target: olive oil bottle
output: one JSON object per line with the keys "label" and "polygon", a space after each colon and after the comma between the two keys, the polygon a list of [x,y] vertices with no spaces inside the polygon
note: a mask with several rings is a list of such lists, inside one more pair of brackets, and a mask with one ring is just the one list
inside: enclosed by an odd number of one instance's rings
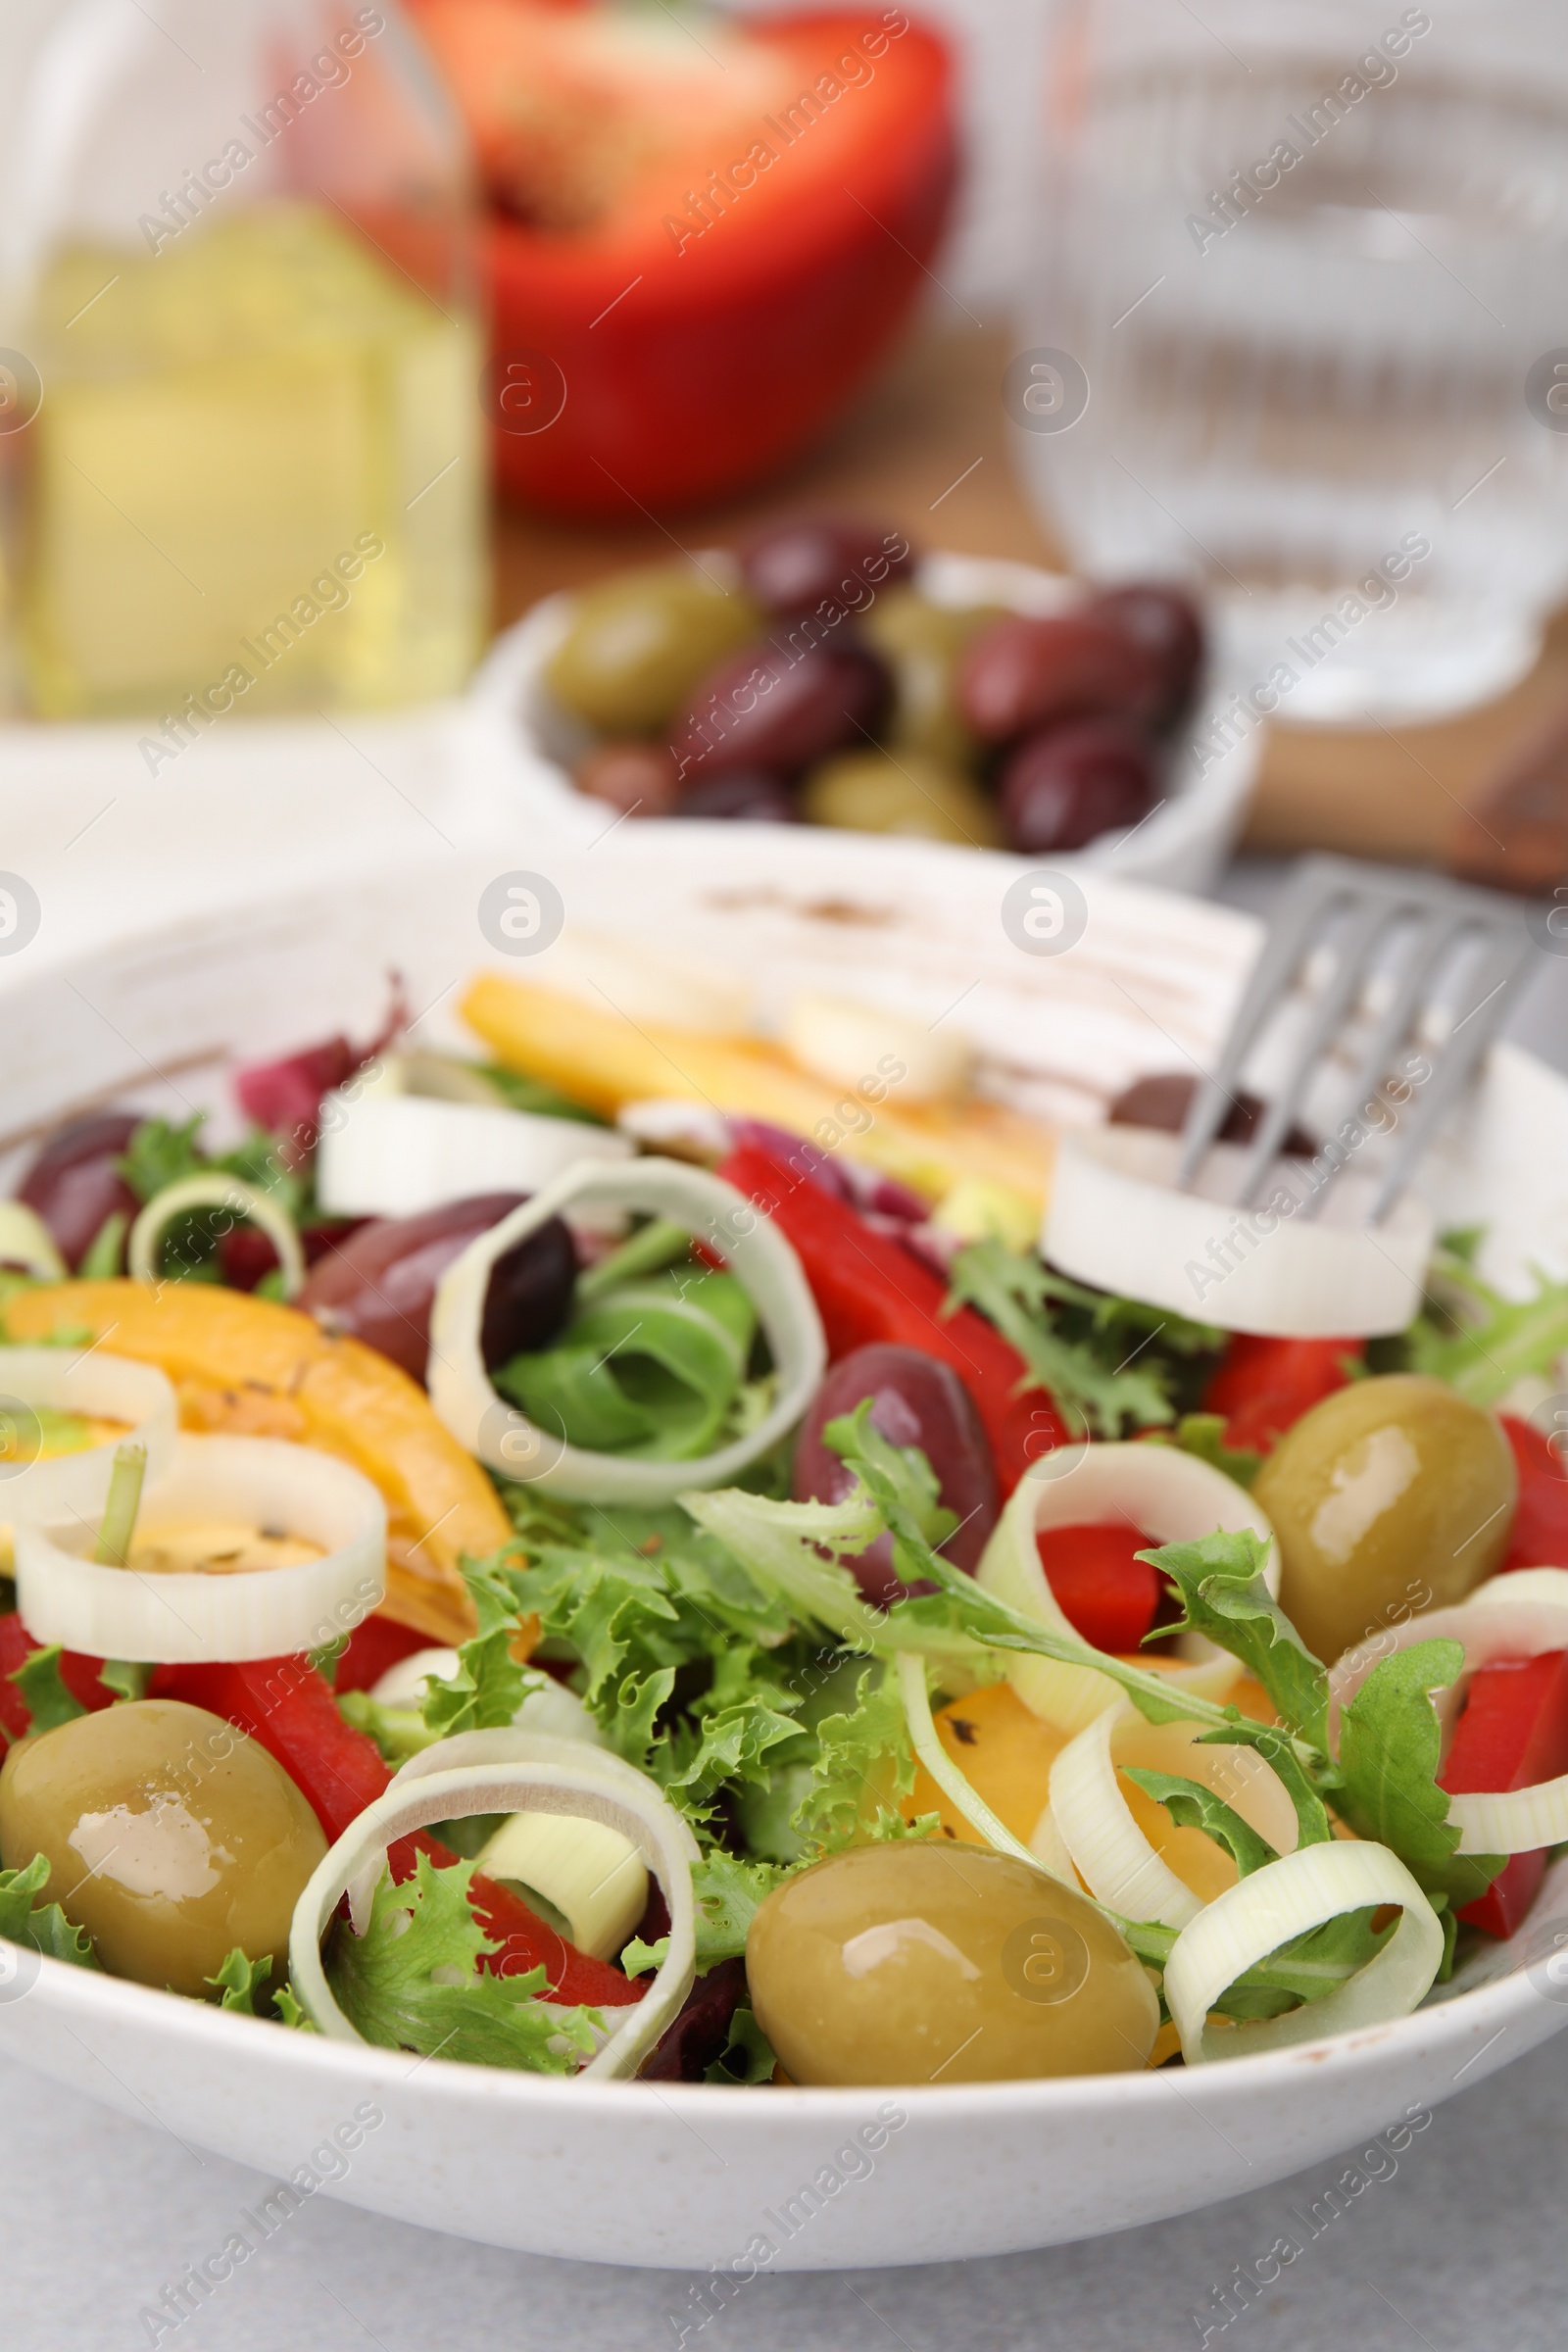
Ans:
{"label": "olive oil bottle", "polygon": [[[6,478],[4,588],[15,699],[33,715],[52,718],[172,717],[172,747],[230,712],[270,714],[375,707],[453,692],[475,658],[482,615],[481,351],[469,281],[467,171],[460,136],[389,5],[343,12],[314,0],[182,0],[147,26],[117,114],[118,72],[85,73],[79,44],[108,20],[90,5],[66,12],[61,37],[75,29],[77,59],[56,52],[53,88],[76,95],[79,185],[32,242],[23,298],[10,305],[26,423],[0,437]],[[185,107],[176,149],[157,101],[174,93]],[[79,135],[101,118],[109,155]],[[48,117],[45,64],[33,122]]]}

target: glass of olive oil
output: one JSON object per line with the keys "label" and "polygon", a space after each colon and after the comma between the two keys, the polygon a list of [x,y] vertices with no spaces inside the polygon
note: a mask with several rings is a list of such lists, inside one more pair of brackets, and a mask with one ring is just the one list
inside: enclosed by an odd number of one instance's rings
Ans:
{"label": "glass of olive oil", "polygon": [[36,52],[12,155],[0,264],[0,367],[13,390],[0,421],[0,592],[13,704],[43,718],[158,717],[172,749],[231,710],[266,714],[383,706],[457,690],[476,655],[482,614],[481,353],[471,275],[471,195],[464,137],[391,0],[163,0],[158,21],[119,0],[72,0]]}

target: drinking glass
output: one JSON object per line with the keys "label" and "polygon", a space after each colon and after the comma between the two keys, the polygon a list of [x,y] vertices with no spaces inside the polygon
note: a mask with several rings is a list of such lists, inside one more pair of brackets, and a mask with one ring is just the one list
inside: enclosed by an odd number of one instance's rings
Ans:
{"label": "drinking glass", "polygon": [[1236,724],[1269,714],[1313,721],[1433,717],[1502,692],[1536,659],[1544,614],[1568,587],[1568,58],[1559,0],[1062,0],[1050,72],[1040,248],[1005,394],[1027,481],[1077,564],[1096,575],[1182,575],[1203,588],[1227,653],[1251,682]]}

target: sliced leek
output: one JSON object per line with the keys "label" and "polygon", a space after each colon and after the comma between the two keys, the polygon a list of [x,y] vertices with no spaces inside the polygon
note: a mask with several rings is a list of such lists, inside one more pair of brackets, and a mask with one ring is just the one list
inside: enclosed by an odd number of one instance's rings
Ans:
{"label": "sliced leek", "polygon": [[19,1520],[14,1535],[19,1613],[36,1641],[94,1655],[143,1662],[188,1663],[275,1657],[303,1653],[351,1631],[385,1595],[386,1510],[380,1492],[352,1466],[311,1447],[259,1438],[186,1435],[176,1440],[170,1468],[143,1494],[140,1534],[145,1544],[156,1545],[160,1528],[239,1522],[265,1531],[275,1528],[318,1547],[319,1555],[290,1566],[154,1573],[91,1559],[97,1527],[78,1518],[53,1526]]}
{"label": "sliced leek", "polygon": [[1120,1788],[1110,1750],[1120,1708],[1098,1715],[1054,1760],[1050,1783],[1050,1808],[1057,1831],[1075,1867],[1095,1897],[1124,1917],[1181,1929],[1203,1908],[1199,1897],[1167,1865],[1139,1829]]}
{"label": "sliced leek", "polygon": [[[1038,1534],[1049,1527],[1119,1521],[1144,1531],[1157,1544],[1198,1539],[1216,1530],[1250,1530],[1270,1543],[1265,1572],[1271,1591],[1278,1591],[1279,1559],[1271,1524],[1247,1492],[1212,1466],[1170,1446],[1133,1442],[1064,1446],[1042,1457],[1018,1484],[989,1542],[976,1576],[982,1587],[1056,1633],[1072,1637],[1072,1630],[1053,1593],[1036,1546]],[[1032,1711],[1066,1731],[1078,1731],[1120,1700],[1120,1687],[1095,1670],[1037,1657],[1019,1657],[1008,1666],[1009,1681]],[[1240,1662],[1196,1636],[1183,1636],[1184,1662],[1169,1678],[1198,1695],[1223,1702],[1242,1675]]]}
{"label": "sliced leek", "polygon": [[[156,1481],[172,1462],[177,1422],[177,1401],[168,1377],[156,1367],[85,1347],[35,1346],[0,1348],[0,1520],[70,1521],[94,1527],[104,1511],[118,1444],[132,1441],[146,1448],[148,1482]],[[101,1442],[67,1451],[49,1451],[49,1427],[64,1415],[113,1429]]]}
{"label": "sliced leek", "polygon": [[[1164,1966],[1164,1993],[1188,2065],[1287,2047],[1387,2023],[1414,2011],[1436,1979],[1444,1955],[1445,1932],[1432,1906],[1405,1866],[1388,1849],[1376,1843],[1336,1839],[1299,1849],[1259,1869],[1217,1897],[1183,1928]],[[1223,2026],[1209,2023],[1211,2007],[1237,1979],[1295,1937],[1346,1913],[1387,1904],[1400,1905],[1400,1920],[1367,1964],[1325,1998],[1271,2019]]]}
{"label": "sliced leek", "polygon": [[872,1089],[869,1099],[880,1100],[892,1092],[904,1106],[960,1097],[968,1093],[976,1064],[975,1047],[961,1031],[934,1028],[930,1023],[863,1002],[810,992],[796,997],[789,1007],[779,1042],[800,1067],[834,1087]]}
{"label": "sliced leek", "polygon": [[173,1219],[200,1209],[217,1209],[255,1224],[270,1240],[279,1261],[282,1297],[292,1299],[303,1286],[307,1274],[304,1253],[294,1222],[264,1191],[238,1177],[218,1171],[192,1175],[160,1190],[143,1207],[131,1227],[127,1244],[127,1269],[131,1278],[155,1287],[165,1280],[161,1256],[162,1240]]}
{"label": "sliced leek", "polygon": [[64,1280],[69,1271],[49,1229],[35,1211],[20,1200],[0,1200],[0,1267],[15,1267],[39,1280]]}
{"label": "sliced leek", "polygon": [[[354,1822],[321,1862],[300,1897],[291,1926],[289,1960],[292,1990],[319,2032],[331,2039],[359,2043],[362,2039],[331,1992],[321,1955],[321,1941],[345,1893],[368,1877],[371,1893],[384,1869],[386,1848],[400,1837],[441,1821],[493,1812],[538,1812],[602,1823],[625,1836],[662,1886],[670,1918],[666,1954],[639,2003],[609,2013],[615,2022],[582,2075],[603,2080],[633,2076],[679,2011],[695,1978],[695,1909],[690,1870],[697,1851],[690,1831],[653,1782],[607,1757],[572,1747],[566,1761],[506,1761],[522,1734],[467,1734],[414,1761],[422,1771],[409,1769]],[[470,1759],[482,1740],[500,1760],[480,1763]]]}
{"label": "sliced leek", "polygon": [[[613,1166],[581,1161],[470,1244],[441,1278],[432,1306],[429,1385],[432,1403],[449,1430],[490,1468],[504,1475],[526,1478],[571,1499],[647,1504],[669,1502],[683,1489],[720,1487],[767,1450],[801,1419],[821,1377],[827,1354],[820,1318],[796,1253],[778,1228],[731,1186],[707,1171],[679,1161],[646,1157]],[[608,1208],[669,1218],[710,1243],[742,1284],[755,1306],[773,1358],[776,1389],[772,1403],[745,1435],[695,1460],[641,1459],[570,1446],[558,1434],[538,1427],[492,1387],[479,1345],[487,1285],[496,1260],[554,1215]]]}
{"label": "sliced leek", "polygon": [[[1054,1877],[1063,1875],[1052,1870],[1048,1859],[1017,1839],[976,1791],[941,1742],[931,1711],[925,1661],[905,1652],[896,1659],[896,1669],[912,1749],[918,1761],[954,1806],[990,1845]],[[1064,1883],[1074,1884],[1069,1874]]]}
{"label": "sliced leek", "polygon": [[645,1914],[648,1896],[648,1872],[635,1845],[619,1829],[598,1820],[531,1812],[513,1813],[482,1848],[477,1865],[484,1874],[544,1897],[565,1923],[572,1945],[596,1959],[616,1959]]}
{"label": "sliced leek", "polygon": [[631,1156],[634,1147],[627,1137],[578,1121],[511,1109],[499,1103],[440,1098],[388,1085],[361,1091],[351,1087],[324,1099],[318,1161],[318,1197],[324,1211],[340,1215],[408,1216],[464,1197],[489,1193],[533,1194],[581,1160],[622,1161]]}

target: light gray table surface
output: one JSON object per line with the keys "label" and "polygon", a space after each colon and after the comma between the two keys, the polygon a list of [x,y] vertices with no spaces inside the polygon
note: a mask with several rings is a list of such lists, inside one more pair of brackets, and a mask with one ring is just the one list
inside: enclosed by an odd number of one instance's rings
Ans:
{"label": "light gray table surface", "polygon": [[[1238,2264],[1251,2265],[1339,2174],[1337,2163],[1177,2221],[1082,2244],[968,2264],[760,2279],[742,2305],[705,2329],[707,2352],[1163,2352],[1201,2345],[1203,2311],[1218,2352],[1561,2352],[1568,2327],[1568,2035],[1443,2107],[1387,2178],[1370,2183],[1258,2300],[1219,2331],[1211,2297]],[[519,2345],[543,2352],[677,2352],[688,2282],[683,2275],[576,2266],[475,2246],[315,2199],[198,2313],[159,2340],[197,2352],[406,2352]],[[126,2121],[12,2064],[0,2064],[0,2348],[12,2352],[119,2352],[154,2340],[140,2313],[258,2197],[261,2177],[213,2156],[198,2159],[151,2123]],[[1519,1042],[1568,1071],[1568,962],[1544,959],[1510,1028]],[[1252,863],[1234,869],[1220,896],[1265,912],[1279,870]]]}

